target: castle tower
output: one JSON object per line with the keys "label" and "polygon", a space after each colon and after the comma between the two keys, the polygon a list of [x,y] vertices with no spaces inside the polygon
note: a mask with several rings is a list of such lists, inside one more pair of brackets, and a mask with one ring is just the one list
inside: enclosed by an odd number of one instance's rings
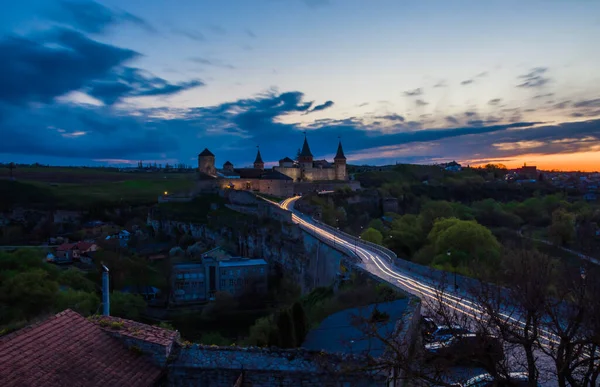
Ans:
{"label": "castle tower", "polygon": [[226,161],[223,165],[223,170],[230,172],[232,172],[234,171],[234,167],[232,163],[230,161]]}
{"label": "castle tower", "polygon": [[337,152],[334,158],[334,163],[336,180],[347,180],[346,163],[346,158],[343,151],[341,141],[340,141],[338,145]]}
{"label": "castle tower", "polygon": [[304,141],[303,146],[299,155],[298,161],[302,169],[306,170],[307,169],[312,169],[313,167],[313,156],[311,152],[307,141],[306,135],[305,133],[305,137]]}
{"label": "castle tower", "polygon": [[254,162],[254,169],[264,170],[264,163],[261,156],[260,151],[258,148],[256,158]]}
{"label": "castle tower", "polygon": [[212,176],[216,176],[215,159],[215,155],[206,148],[198,155],[198,171]]}

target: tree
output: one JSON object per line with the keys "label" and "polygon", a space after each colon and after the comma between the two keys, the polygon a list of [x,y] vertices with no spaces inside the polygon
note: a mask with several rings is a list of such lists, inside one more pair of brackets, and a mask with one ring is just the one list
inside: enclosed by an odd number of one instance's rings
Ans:
{"label": "tree", "polygon": [[382,233],[385,231],[385,227],[383,222],[381,219],[377,218],[375,219],[374,219],[369,223],[368,228],[372,228]]}
{"label": "tree", "polygon": [[33,269],[35,270],[20,273],[7,279],[0,288],[0,303],[5,305],[9,308],[14,319],[24,319],[29,320],[39,315],[51,310],[53,304],[59,287],[58,283],[50,279],[48,272],[41,269]]}
{"label": "tree", "polygon": [[71,268],[61,272],[58,278],[58,282],[62,285],[68,286],[69,287],[76,291],[81,291],[90,293],[96,291],[96,285],[92,281],[85,277],[83,273],[77,269]]}
{"label": "tree", "polygon": [[368,228],[360,235],[363,240],[377,244],[382,244],[383,238],[382,233],[377,230],[373,228]]}
{"label": "tree", "polygon": [[133,320],[139,320],[141,315],[146,310],[146,303],[142,296],[134,294],[126,293],[116,291],[111,293],[110,298],[110,313],[115,316]]}
{"label": "tree", "polygon": [[429,201],[423,205],[419,215],[419,224],[422,231],[426,236],[433,226],[436,220],[442,218],[449,218],[454,216],[454,210],[452,206],[449,202],[445,201]]}
{"label": "tree", "polygon": [[500,245],[490,230],[474,221],[465,221],[454,218],[438,219],[429,234],[428,239],[433,245],[437,256],[434,262],[441,264],[447,263],[448,259],[458,259],[458,264],[466,264],[470,262],[477,261],[491,263],[495,263],[499,257],[500,249]]}
{"label": "tree", "polygon": [[236,309],[238,307],[238,303],[236,300],[229,292],[220,291],[215,293],[215,300],[206,306],[202,311],[202,316],[206,318],[218,320],[217,319],[221,316],[226,313]]}
{"label": "tree", "polygon": [[552,222],[548,230],[549,236],[552,242],[560,246],[567,245],[572,242],[575,236],[575,215],[572,214],[563,209],[557,209],[552,214]]}
{"label": "tree", "polygon": [[303,307],[301,303],[295,302],[292,306],[291,311],[294,329],[294,335],[296,342],[296,346],[300,347],[304,341],[305,337],[307,333],[307,324],[306,315]]}
{"label": "tree", "polygon": [[58,312],[62,311],[66,309],[71,309],[84,316],[88,316],[97,313],[100,307],[100,298],[94,293],[69,289],[66,290],[59,292],[56,298],[55,305],[55,310]]}
{"label": "tree", "polygon": [[279,341],[281,348],[294,348],[296,341],[294,334],[294,327],[292,318],[289,309],[283,309],[278,313],[277,320],[277,325]]}

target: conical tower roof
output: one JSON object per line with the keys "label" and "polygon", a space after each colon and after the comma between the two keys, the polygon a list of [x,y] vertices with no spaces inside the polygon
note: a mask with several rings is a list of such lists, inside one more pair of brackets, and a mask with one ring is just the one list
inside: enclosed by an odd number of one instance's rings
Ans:
{"label": "conical tower roof", "polygon": [[264,164],[264,163],[261,156],[260,150],[258,148],[257,153],[257,155],[255,160],[254,163],[257,164],[257,163]]}
{"label": "conical tower roof", "polygon": [[209,148],[205,148],[199,155],[200,156],[213,156],[214,158],[214,154],[207,149]]}
{"label": "conical tower roof", "polygon": [[299,156],[304,157],[313,157],[308,144],[306,136],[305,137],[303,145],[301,152]]}
{"label": "conical tower roof", "polygon": [[346,160],[346,158],[343,151],[341,141],[339,141],[339,142],[336,155],[335,154],[334,160]]}

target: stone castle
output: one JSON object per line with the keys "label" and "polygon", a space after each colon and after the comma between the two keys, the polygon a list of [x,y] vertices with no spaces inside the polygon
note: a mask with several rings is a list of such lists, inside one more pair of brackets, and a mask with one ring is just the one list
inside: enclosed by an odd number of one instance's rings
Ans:
{"label": "stone castle", "polygon": [[248,190],[283,197],[291,196],[309,190],[332,190],[339,187],[349,186],[356,189],[357,182],[348,182],[346,160],[340,140],[333,163],[323,160],[314,160],[306,136],[302,148],[296,161],[286,157],[279,160],[279,165],[266,170],[259,148],[252,168],[235,168],[231,162],[226,161],[221,169],[215,168],[215,155],[206,148],[198,156],[198,183],[200,191],[205,191],[218,188],[225,189]]}

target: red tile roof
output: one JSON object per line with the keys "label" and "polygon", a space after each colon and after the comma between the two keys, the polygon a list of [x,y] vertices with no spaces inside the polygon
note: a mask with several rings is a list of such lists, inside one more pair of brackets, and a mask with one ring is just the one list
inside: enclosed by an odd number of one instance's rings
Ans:
{"label": "red tile roof", "polygon": [[0,378],[3,387],[64,386],[92,387],[125,386],[154,386],[163,372],[147,359],[126,348],[124,344],[107,334],[95,324],[71,310],[66,310],[40,323],[22,329],[13,333],[0,337]]}
{"label": "red tile roof", "polygon": [[112,316],[92,316],[90,320],[95,323],[104,330],[112,333],[116,332],[106,323],[123,323],[122,327],[117,331],[120,335],[137,339],[164,346],[170,346],[176,339],[179,335],[177,331],[167,329],[149,325],[130,320]]}
{"label": "red tile roof", "polygon": [[78,244],[74,243],[64,243],[57,247],[57,251],[66,251],[70,250],[76,246]]}
{"label": "red tile roof", "polygon": [[79,242],[78,241],[77,246],[81,251],[85,251],[91,248],[94,244],[95,243],[89,242]]}

